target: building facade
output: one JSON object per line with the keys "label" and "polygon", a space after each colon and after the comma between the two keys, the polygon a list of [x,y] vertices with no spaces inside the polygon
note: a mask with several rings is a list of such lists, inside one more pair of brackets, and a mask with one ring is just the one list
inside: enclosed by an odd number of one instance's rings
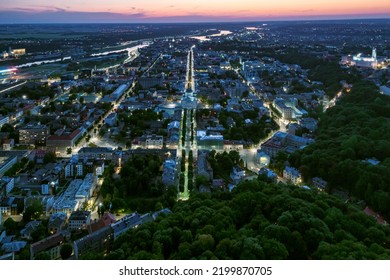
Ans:
{"label": "building facade", "polygon": [[35,124],[31,124],[33,125],[28,125],[23,128],[19,130],[19,143],[25,145],[30,145],[30,144],[34,145],[45,146],[46,144],[47,138],[49,135],[49,130],[47,126],[45,125]]}
{"label": "building facade", "polygon": [[60,256],[60,251],[61,247],[65,240],[65,236],[61,233],[57,233],[44,239],[30,245],[30,259],[33,260],[35,259],[37,255],[41,252],[47,252],[49,255],[51,260],[53,260],[60,259],[61,255]]}
{"label": "building facade", "polygon": [[74,211],[70,216],[68,222],[68,230],[71,231],[78,231],[86,229],[90,223],[91,213],[90,211]]}
{"label": "building facade", "polygon": [[283,178],[292,183],[296,185],[298,185],[302,183],[303,182],[301,174],[298,170],[292,167],[290,167],[286,166],[283,172]]}

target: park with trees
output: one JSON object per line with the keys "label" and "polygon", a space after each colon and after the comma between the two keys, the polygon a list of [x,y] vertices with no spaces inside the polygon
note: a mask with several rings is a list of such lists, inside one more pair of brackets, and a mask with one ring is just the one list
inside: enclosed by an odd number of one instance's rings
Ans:
{"label": "park with trees", "polygon": [[254,180],[244,182],[231,192],[194,193],[188,201],[179,202],[174,206],[172,214],[159,217],[156,221],[145,224],[129,231],[115,241],[110,253],[104,257],[98,254],[88,257],[93,258],[120,259],[388,259],[390,255],[390,229],[377,223],[373,218],[368,216],[360,209],[334,196],[289,185],[277,185]]}
{"label": "park with trees", "polygon": [[114,167],[111,163],[106,169],[104,175],[104,181],[101,187],[100,194],[104,200],[105,209],[109,209],[113,212],[120,212],[137,211],[141,213],[148,212],[152,210],[159,210],[163,207],[172,207],[177,197],[177,188],[174,187],[166,189],[161,182],[161,174],[162,158],[157,155],[148,154],[146,155],[135,155],[123,163],[119,175],[115,173]]}
{"label": "park with trees", "polygon": [[[376,86],[367,82],[355,83],[350,92],[345,94],[337,104],[321,115],[318,129],[316,142],[306,148],[291,155],[289,159],[290,163],[301,170],[306,181],[317,176],[321,177],[328,182],[330,192],[340,188],[347,191],[353,197],[364,200],[371,207],[389,219],[390,201],[390,155],[390,97],[380,94]],[[368,163],[367,159],[376,159],[379,164]]]}

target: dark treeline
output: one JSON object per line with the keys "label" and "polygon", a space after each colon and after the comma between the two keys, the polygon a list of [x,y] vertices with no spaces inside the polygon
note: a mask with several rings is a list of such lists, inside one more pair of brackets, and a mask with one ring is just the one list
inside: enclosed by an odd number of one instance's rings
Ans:
{"label": "dark treeline", "polygon": [[[273,121],[269,122],[269,117],[263,116],[259,119],[257,111],[252,111],[244,112],[241,114],[235,113],[235,112],[221,111],[218,117],[219,122],[224,126],[225,130],[223,133],[225,139],[234,140],[242,140],[250,142],[257,144],[263,139],[272,131],[278,128],[277,124]],[[234,120],[235,125],[231,127],[228,123],[228,119]],[[245,121],[247,118],[253,121],[250,123],[246,123]]]}
{"label": "dark treeline", "polygon": [[[350,93],[345,95],[336,106],[328,110],[320,119],[316,142],[305,149],[292,155],[289,160],[294,166],[299,167],[306,180],[318,175],[328,181],[331,190],[335,187],[340,187],[349,191],[351,195],[363,199],[372,207],[390,219],[390,98],[380,94],[375,86],[367,82],[355,83]],[[377,165],[372,165],[364,160],[374,158],[381,162]]]}
{"label": "dark treeline", "polygon": [[[218,192],[210,194],[194,193],[188,201],[177,203],[173,209],[173,213],[129,231],[116,241],[106,259],[388,259],[390,255],[390,228],[379,225],[376,221],[359,210],[335,197],[324,193],[319,194],[313,191],[301,189],[295,186],[271,185],[257,180],[242,182],[232,193]],[[104,258],[100,254],[91,254],[87,258]]]}

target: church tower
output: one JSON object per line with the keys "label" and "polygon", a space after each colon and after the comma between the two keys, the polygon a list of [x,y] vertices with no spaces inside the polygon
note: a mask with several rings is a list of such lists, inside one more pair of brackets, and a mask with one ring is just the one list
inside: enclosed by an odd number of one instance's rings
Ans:
{"label": "church tower", "polygon": [[373,48],[372,51],[372,60],[373,58],[372,66],[373,68],[377,68],[377,55],[376,48]]}

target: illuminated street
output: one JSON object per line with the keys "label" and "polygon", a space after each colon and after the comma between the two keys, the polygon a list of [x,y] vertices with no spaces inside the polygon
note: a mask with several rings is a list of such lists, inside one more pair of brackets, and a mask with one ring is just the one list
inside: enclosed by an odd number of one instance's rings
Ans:
{"label": "illuminated street", "polygon": [[[187,66],[185,88],[185,94],[182,101],[183,111],[186,110],[186,119],[182,119],[182,123],[185,122],[186,129],[184,133],[185,140],[183,148],[181,145],[181,139],[179,140],[178,151],[181,156],[181,149],[184,149],[186,153],[186,158],[180,160],[185,160],[184,183],[184,192],[179,194],[179,198],[184,200],[188,199],[190,194],[188,188],[188,173],[189,165],[193,165],[193,162],[188,162],[188,156],[190,151],[192,150],[193,154],[197,154],[196,141],[196,136],[191,144],[191,134],[196,132],[196,118],[191,119],[191,115],[195,115],[196,109],[197,100],[194,96],[195,89],[194,72],[194,58],[193,51],[194,47],[193,45],[188,53],[187,60]],[[191,124],[194,123],[194,129],[195,130],[191,131]],[[181,115],[184,116],[184,113]],[[181,133],[183,134],[183,130]]]}

